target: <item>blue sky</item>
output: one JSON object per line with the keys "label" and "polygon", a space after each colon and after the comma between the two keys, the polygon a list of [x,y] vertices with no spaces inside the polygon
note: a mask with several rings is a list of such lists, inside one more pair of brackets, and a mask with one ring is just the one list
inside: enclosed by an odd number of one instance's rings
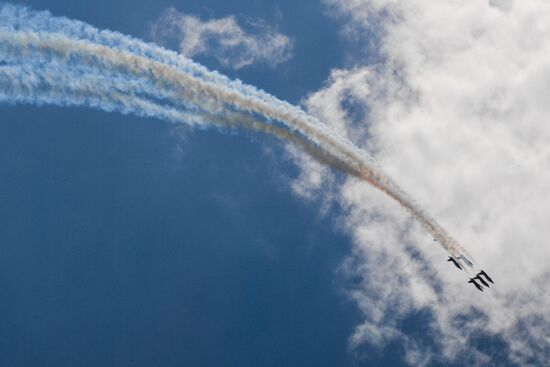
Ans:
{"label": "blue sky", "polygon": [[[346,236],[333,230],[331,218],[319,215],[319,203],[302,201],[280,183],[295,177],[297,168],[287,159],[277,159],[285,154],[277,141],[261,136],[223,135],[216,131],[176,131],[170,123],[79,108],[1,106],[0,162],[2,237],[0,263],[0,288],[4,291],[0,305],[0,363],[5,366],[161,366],[322,366],[351,365],[353,358],[347,351],[347,340],[359,316],[356,307],[344,297],[337,269],[350,246]],[[24,1],[26,5],[147,39],[149,25],[169,6],[208,18],[234,14],[276,22],[284,33],[292,35],[297,45],[293,60],[275,69],[255,66],[231,74],[293,102],[322,85],[331,66],[343,62],[336,51],[339,47],[335,27],[324,15],[316,2],[259,2],[249,7],[248,2],[206,1]],[[275,20],[277,10],[283,15]]]}
{"label": "blue sky", "polygon": [[[482,295],[465,283],[468,277],[445,262],[447,255],[400,206],[364,182],[312,162],[273,138],[248,132],[225,133],[215,129],[193,129],[163,121],[83,108],[0,104],[0,290],[0,364],[10,366],[263,366],[540,365],[550,357],[548,342],[550,299],[531,284],[547,284],[549,251],[542,245],[550,234],[546,220],[550,213],[546,190],[550,182],[546,120],[550,108],[547,99],[550,8],[543,0],[520,4],[507,0],[467,2],[365,0],[245,1],[100,0],[92,2],[65,0],[27,0],[15,2],[132,36],[169,45],[202,64],[298,105],[363,150],[358,161],[369,154],[399,186],[387,186],[415,207],[417,220],[427,213],[478,261],[498,282]],[[29,65],[1,40],[0,99],[10,102],[13,94],[29,92],[18,83],[31,85],[30,95],[48,96],[46,85],[57,87],[49,52],[30,62],[50,81],[44,85],[15,74]],[[129,74],[139,89],[133,97],[181,109],[178,98],[164,94],[182,90],[158,82],[155,72]],[[66,85],[68,98],[98,94],[119,100],[117,78],[124,70],[105,70],[105,84],[91,90]],[[238,103],[203,90],[189,102],[230,119]],[[97,81],[104,64],[86,62],[66,72],[70,75]],[[337,157],[341,140],[331,135],[320,147]],[[203,96],[223,100],[223,113],[203,100]],[[66,66],[87,59],[84,53],[59,63]]]}

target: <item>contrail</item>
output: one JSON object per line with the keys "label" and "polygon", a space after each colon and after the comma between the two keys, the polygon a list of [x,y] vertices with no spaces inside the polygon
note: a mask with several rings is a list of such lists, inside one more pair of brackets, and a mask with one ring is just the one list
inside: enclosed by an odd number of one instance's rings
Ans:
{"label": "contrail", "polygon": [[[349,168],[332,156],[328,154],[319,147],[298,135],[294,135],[288,130],[252,119],[250,115],[234,112],[221,117],[217,115],[208,113],[191,113],[159,104],[137,97],[129,97],[120,92],[129,87],[124,82],[121,86],[116,77],[101,75],[90,76],[90,74],[83,75],[66,72],[61,72],[57,67],[49,70],[45,66],[38,75],[32,68],[21,66],[13,67],[0,66],[0,80],[9,80],[9,84],[0,84],[0,102],[21,103],[40,105],[78,106],[83,105],[94,106],[109,112],[118,112],[124,114],[132,114],[144,117],[153,117],[176,123],[210,124],[223,129],[243,129],[255,131],[274,136],[302,149],[319,162],[349,174]],[[38,81],[42,75],[49,75],[51,86],[39,94],[35,92],[39,85],[31,85],[23,79]],[[70,80],[79,80],[78,85],[70,87]],[[138,87],[130,84],[132,90]],[[358,172],[352,175],[360,176]],[[56,87],[63,84],[63,88]]]}
{"label": "contrail", "polygon": [[267,133],[298,146],[320,161],[367,182],[392,198],[416,219],[451,256],[468,255],[462,246],[400,189],[375,163],[365,152],[301,109],[242,82],[231,80],[170,51],[115,32],[101,31],[89,25],[64,18],[53,17],[49,12],[34,12],[23,7],[5,4],[0,6],[0,102],[9,103],[51,104],[62,106],[79,105],[110,111],[152,117],[174,122],[191,124],[198,127],[217,126],[221,128],[237,127]]}

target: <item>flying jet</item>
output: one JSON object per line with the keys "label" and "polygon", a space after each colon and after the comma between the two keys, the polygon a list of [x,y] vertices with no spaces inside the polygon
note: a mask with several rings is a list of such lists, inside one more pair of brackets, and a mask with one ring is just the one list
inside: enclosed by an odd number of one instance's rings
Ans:
{"label": "flying jet", "polygon": [[479,277],[481,275],[485,276],[486,279],[493,284],[494,284],[494,281],[485,273],[486,272],[482,270],[482,271],[479,272],[477,276]]}
{"label": "flying jet", "polygon": [[489,284],[478,274],[475,278],[474,276],[474,279],[478,279],[483,285],[489,288]]}
{"label": "flying jet", "polygon": [[452,261],[452,262],[458,269],[463,270],[462,267],[456,259],[450,256],[449,257],[447,261]]}
{"label": "flying jet", "polygon": [[479,291],[483,292],[483,288],[476,282],[474,278],[472,278],[467,282],[470,283],[474,284],[474,285]]}
{"label": "flying jet", "polygon": [[473,263],[464,255],[462,254],[458,256],[457,259],[462,261],[468,265],[469,267],[473,268]]}

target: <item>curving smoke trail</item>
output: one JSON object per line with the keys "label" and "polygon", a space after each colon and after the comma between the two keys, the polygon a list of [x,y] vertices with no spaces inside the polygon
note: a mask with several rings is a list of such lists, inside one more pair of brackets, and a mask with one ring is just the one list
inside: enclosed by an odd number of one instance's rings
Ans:
{"label": "curving smoke trail", "polygon": [[302,110],[253,87],[211,71],[175,53],[115,32],[102,31],[81,22],[52,16],[49,12],[35,12],[23,7],[0,3],[0,102],[9,103],[50,104],[64,106],[77,105],[141,116],[153,117],[173,122],[190,124],[199,127],[242,128],[267,133],[298,146],[320,161],[367,182],[392,198],[413,216],[438,242],[452,256],[469,255],[434,219],[429,216],[377,167],[374,161],[363,151]]}

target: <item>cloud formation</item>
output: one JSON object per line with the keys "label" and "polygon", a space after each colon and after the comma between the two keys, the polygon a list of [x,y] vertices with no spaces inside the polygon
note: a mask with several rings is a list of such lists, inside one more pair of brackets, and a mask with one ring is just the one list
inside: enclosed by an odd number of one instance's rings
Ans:
{"label": "cloud formation", "polygon": [[[370,152],[377,162],[466,246],[498,283],[483,295],[466,283],[464,275],[445,262],[445,253],[433,250],[431,240],[394,205],[376,191],[351,178],[332,194],[348,209],[340,224],[352,235],[356,245],[353,256],[343,265],[346,271],[362,280],[360,285],[350,291],[365,317],[350,340],[357,349],[364,344],[383,346],[392,340],[400,339],[405,347],[407,360],[413,365],[452,360],[475,365],[514,363],[540,366],[550,359],[550,297],[544,288],[548,279],[550,198],[547,193],[550,181],[550,86],[550,2],[539,0],[521,2],[509,0],[473,1],[325,0],[325,4],[342,22],[342,27],[355,49],[372,45],[369,36],[378,35],[380,63],[363,65],[359,60],[352,68],[333,71],[325,88],[311,95],[305,103],[309,111]],[[427,342],[411,336],[404,325],[407,317],[425,313]],[[500,347],[491,349],[478,342],[483,337]]]}
{"label": "cloud formation", "polygon": [[151,33],[155,41],[161,44],[176,42],[182,54],[191,58],[195,56],[206,56],[215,58],[221,65],[228,68],[239,69],[254,64],[264,64],[273,67],[288,60],[292,57],[293,44],[291,39],[263,21],[259,20],[247,20],[242,27],[233,15],[218,19],[202,20],[198,17],[180,12],[172,7],[166,10],[159,20],[151,26]]}

